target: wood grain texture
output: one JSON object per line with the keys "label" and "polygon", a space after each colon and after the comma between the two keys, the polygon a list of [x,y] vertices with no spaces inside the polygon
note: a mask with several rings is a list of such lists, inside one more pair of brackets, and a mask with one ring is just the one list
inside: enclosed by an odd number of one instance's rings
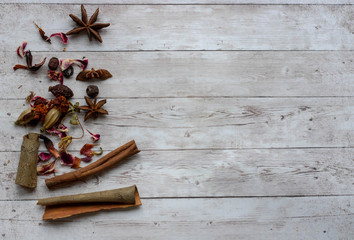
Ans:
{"label": "wood grain texture", "polygon": [[[81,182],[54,191],[48,190],[44,183],[45,179],[52,176],[38,176],[38,185],[35,191],[29,191],[14,184],[20,152],[0,152],[0,200],[25,200],[106,190],[127,186],[134,184],[138,185],[140,196],[144,198],[157,197],[215,197],[256,196],[288,196],[321,195],[354,195],[354,165],[353,161],[354,149],[350,149],[255,149],[233,150],[201,150],[169,151],[144,151],[107,171]],[[72,171],[69,166],[62,166],[57,162],[57,175]],[[78,152],[72,152],[75,156],[80,156]]]}
{"label": "wood grain texture", "polygon": [[[290,0],[229,0],[102,0],[98,2],[97,0],[85,0],[85,4],[96,4],[94,5],[103,4],[156,4],[219,4],[217,5],[226,4],[287,4],[354,4],[354,0]],[[41,3],[68,4],[80,4],[83,2],[80,0],[61,0],[63,1],[55,0],[2,0],[3,3],[32,3],[37,4]]]}
{"label": "wood grain texture", "polygon": [[[80,53],[74,52],[33,53],[36,62],[45,57],[49,59],[54,56],[61,59],[70,58],[81,58],[85,55],[89,60],[89,68],[102,68],[110,71],[113,77],[104,81],[93,81],[100,87],[100,97],[106,98],[157,97],[216,97],[220,96],[229,97],[241,97],[268,96],[274,97],[309,96],[354,96],[354,53],[349,51],[312,51],[308,52],[294,51],[246,51],[238,52],[232,51],[204,52],[197,51],[193,52],[90,52]],[[2,99],[24,99],[31,90],[44,97],[49,97],[48,87],[58,83],[49,80],[46,73],[48,69],[47,64],[35,74],[24,70],[18,70],[14,72],[12,68],[15,64],[24,63],[25,60],[19,58],[15,52],[1,52],[0,57],[2,63],[0,67],[0,77],[2,81],[0,89]],[[64,80],[65,84],[75,90],[75,97],[81,97],[89,83],[73,80],[80,70],[76,66],[73,78]]]}
{"label": "wood grain texture", "polygon": [[[66,51],[85,51],[154,50],[353,50],[354,31],[353,16],[354,6],[350,5],[231,5],[224,6],[213,5],[102,5],[100,9],[99,22],[111,22],[110,27],[100,31],[105,43],[94,42],[90,43],[88,39],[84,34],[70,38],[70,43],[66,46]],[[29,42],[28,48],[35,51],[60,51],[64,46],[60,44],[57,38],[51,46],[41,39],[36,28],[32,23],[34,21],[38,24],[48,33],[65,32],[76,26],[68,16],[69,12],[80,16],[80,9],[78,5],[55,5],[55,18],[52,17],[53,5],[38,5],[4,4],[1,9],[0,16],[5,24],[0,25],[0,31],[4,37],[0,41],[0,50],[12,52],[24,40]],[[14,21],[12,11],[21,17],[21,22]],[[86,8],[90,16],[95,9],[95,6],[91,6]]]}
{"label": "wood grain texture", "polygon": [[61,239],[65,238],[96,239],[116,239],[119,232],[119,238],[136,239],[236,239],[350,239],[354,234],[354,224],[353,220],[354,208],[354,197],[307,197],[305,198],[284,198],[198,199],[142,199],[142,207],[133,210],[101,212],[70,218],[66,220],[45,222],[41,221],[43,211],[42,207],[36,206],[34,201],[14,201],[0,202],[0,206],[3,210],[0,223],[2,225],[0,239],[24,239],[31,231],[31,237],[38,239]]}
{"label": "wood grain texture", "polygon": [[[354,109],[354,98],[348,97],[338,98],[211,98],[183,98],[173,99],[167,98],[109,99],[104,107],[111,114],[94,119],[89,119],[83,126],[93,132],[102,134],[100,142],[105,149],[114,149],[126,142],[135,139],[139,149],[211,149],[244,148],[284,148],[307,147],[353,147],[354,137],[353,125]],[[13,123],[21,112],[27,108],[24,104],[24,100],[3,100],[3,110],[0,114],[1,129],[0,134],[10,140],[1,144],[0,151],[18,151],[24,134],[29,131],[38,132],[40,127],[33,128],[29,127],[17,126]],[[80,150],[85,141],[90,141],[88,133],[82,141],[73,141],[71,149]],[[82,131],[78,128],[69,127],[73,136],[80,136]]]}
{"label": "wood grain texture", "polygon": [[[0,17],[6,24],[0,25],[0,93],[0,135],[2,140],[0,146],[0,239],[25,239],[29,237],[37,239],[284,239],[352,239],[354,235],[354,144],[354,89],[353,80],[354,5],[352,0],[300,0],[296,1],[270,0],[190,0],[103,0],[96,6],[92,0],[84,1],[89,15],[100,7],[98,22],[110,22],[112,26],[100,32],[105,43],[90,42],[84,34],[71,37],[67,47],[54,38],[51,46],[42,40],[32,22],[36,22],[48,33],[67,31],[75,26],[67,14],[81,15],[78,0],[65,0],[57,4],[58,0],[15,0],[34,4],[0,4]],[[22,136],[39,128],[13,126],[13,122],[26,107],[23,100],[32,90],[45,97],[49,97],[48,86],[54,84],[46,78],[46,66],[35,75],[21,70],[13,73],[12,66],[23,61],[16,56],[15,50],[22,41],[28,41],[36,62],[45,57],[76,58],[89,57],[91,68],[106,68],[112,72],[114,77],[103,82],[95,82],[101,89],[100,97],[109,99],[105,107],[110,114],[105,117],[87,121],[84,127],[103,136],[100,142],[106,153],[132,139],[136,140],[141,153],[106,172],[58,191],[49,191],[44,184],[45,177],[39,177],[38,187],[33,191],[26,190],[14,184]],[[45,222],[41,220],[44,209],[34,204],[38,198],[112,189],[137,184],[142,198],[143,207],[130,211],[114,211],[89,214],[59,221]],[[75,93],[75,99],[82,103],[87,83],[65,80]],[[76,141],[67,149],[76,155],[83,144],[91,141],[87,135],[80,141]],[[58,175],[72,170],[68,167],[58,166]],[[71,128],[70,133],[75,137],[81,134],[80,130]],[[59,139],[52,137],[56,145]]]}

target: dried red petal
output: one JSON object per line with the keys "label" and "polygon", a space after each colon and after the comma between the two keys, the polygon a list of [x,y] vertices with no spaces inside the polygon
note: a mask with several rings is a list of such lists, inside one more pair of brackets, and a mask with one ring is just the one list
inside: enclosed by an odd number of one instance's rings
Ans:
{"label": "dried red petal", "polygon": [[96,145],[92,144],[85,144],[80,151],[80,154],[85,155],[87,155],[88,152],[92,152],[91,149]]}
{"label": "dried red petal", "polygon": [[66,34],[62,32],[58,32],[60,33],[55,33],[50,35],[48,39],[52,38],[52,37],[56,36],[60,37],[62,42],[65,44],[69,43],[68,42],[68,38]]}
{"label": "dried red petal", "polygon": [[81,159],[77,157],[74,157],[74,160],[72,165],[71,168],[76,169],[78,169],[80,167]]}
{"label": "dried red petal", "polygon": [[55,166],[56,160],[53,161],[47,164],[43,165],[37,166],[37,174],[40,175],[48,175],[55,172]]}
{"label": "dried red petal", "polygon": [[25,53],[25,49],[27,45],[27,42],[23,42],[17,49],[17,53],[19,57],[20,56],[22,58],[24,57]]}
{"label": "dried red petal", "polygon": [[86,68],[88,64],[88,59],[81,59],[83,60],[77,59],[65,59],[60,61],[60,65],[61,71],[65,71],[67,69],[73,64],[75,64],[79,66],[82,70],[86,69]]}
{"label": "dried red petal", "polygon": [[44,162],[50,160],[52,156],[50,153],[40,152],[42,153],[39,153],[38,157],[38,161]]}
{"label": "dried red petal", "polygon": [[91,136],[91,138],[94,144],[96,142],[99,140],[100,140],[100,134],[94,134],[87,129],[86,129],[89,133]]}
{"label": "dried red petal", "polygon": [[90,162],[92,159],[92,157],[90,157],[86,156],[86,157],[80,159],[85,162]]}
{"label": "dried red petal", "polygon": [[55,135],[55,134],[61,138],[66,137],[67,135],[68,129],[65,125],[61,124],[58,128],[53,127],[49,129],[46,130],[49,134],[54,135]]}
{"label": "dried red petal", "polygon": [[40,133],[39,138],[40,138],[44,140],[45,145],[47,149],[56,159],[60,156],[58,151],[55,148],[52,141],[47,137],[41,134]]}
{"label": "dried red petal", "polygon": [[65,151],[61,151],[60,154],[61,164],[63,165],[67,165],[71,166],[73,164],[74,160],[74,158],[72,154],[68,153]]}
{"label": "dried red petal", "polygon": [[30,106],[33,107],[40,104],[44,104],[45,105],[49,103],[49,101],[48,100],[44,98],[39,96],[37,96],[33,97],[30,101]]}

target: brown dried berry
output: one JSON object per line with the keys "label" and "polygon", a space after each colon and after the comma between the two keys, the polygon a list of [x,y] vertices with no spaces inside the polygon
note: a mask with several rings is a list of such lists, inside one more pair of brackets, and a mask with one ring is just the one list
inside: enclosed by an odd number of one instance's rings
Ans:
{"label": "brown dried berry", "polygon": [[68,87],[64,85],[58,84],[59,85],[51,86],[49,87],[49,91],[56,97],[62,96],[66,98],[67,100],[71,98],[74,95],[71,89]]}
{"label": "brown dried berry", "polygon": [[91,98],[95,98],[98,95],[99,91],[98,87],[95,85],[89,85],[86,90],[87,95]]}
{"label": "brown dried berry", "polygon": [[52,70],[56,70],[58,67],[59,66],[59,62],[58,58],[54,57],[52,57],[49,62],[48,65],[49,69]]}
{"label": "brown dried berry", "polygon": [[70,65],[67,69],[62,72],[64,77],[67,78],[69,78],[73,75],[74,71],[73,67],[71,66]]}

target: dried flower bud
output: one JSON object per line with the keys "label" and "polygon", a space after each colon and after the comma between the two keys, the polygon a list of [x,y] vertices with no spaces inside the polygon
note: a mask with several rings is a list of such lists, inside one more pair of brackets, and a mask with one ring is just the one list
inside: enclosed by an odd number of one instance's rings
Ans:
{"label": "dried flower bud", "polygon": [[59,59],[55,57],[52,57],[49,62],[48,64],[48,68],[51,70],[56,70],[58,68],[59,64]]}
{"label": "dried flower bud", "polygon": [[23,125],[29,123],[32,119],[33,121],[34,115],[33,111],[32,113],[32,108],[29,108],[22,112],[15,123],[15,124],[19,125]]}
{"label": "dried flower bud", "polygon": [[43,127],[42,127],[41,131],[43,131],[50,128],[56,124],[60,117],[61,116],[61,112],[57,109],[56,108],[52,108],[46,115],[44,121]]}
{"label": "dried flower bud", "polygon": [[89,85],[86,90],[87,95],[91,98],[95,98],[99,93],[99,88],[95,85]]}

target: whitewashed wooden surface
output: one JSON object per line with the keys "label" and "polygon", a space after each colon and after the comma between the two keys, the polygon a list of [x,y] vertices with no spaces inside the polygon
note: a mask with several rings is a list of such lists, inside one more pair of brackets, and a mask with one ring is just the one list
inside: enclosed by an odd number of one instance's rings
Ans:
{"label": "whitewashed wooden surface", "polygon": [[[67,13],[80,14],[79,0],[70,0],[55,4],[57,0],[28,0],[10,1],[6,0],[1,3],[0,71],[1,135],[0,154],[0,239],[271,239],[354,239],[354,27],[354,1],[303,0],[293,1],[244,0],[240,1],[184,0],[106,0],[107,5],[96,5],[94,1],[87,1],[88,15],[100,6],[99,22],[111,22],[111,26],[101,32],[104,43],[89,42],[84,34],[70,38],[69,46],[62,45],[56,38],[51,46],[41,40],[32,22],[40,24],[46,32],[67,31],[74,26]],[[25,39],[36,61],[45,57],[74,58],[89,57],[89,67],[106,68],[112,72],[114,78],[98,83],[101,91],[100,97],[109,99],[106,106],[111,115],[86,122],[84,127],[102,134],[101,145],[106,153],[131,139],[135,139],[142,152],[137,156],[82,183],[50,192],[44,185],[44,177],[39,177],[38,189],[29,191],[14,184],[23,134],[39,129],[15,127],[12,123],[24,109],[24,99],[31,90],[44,97],[51,97],[47,90],[52,83],[46,77],[46,66],[34,75],[20,70],[13,72],[12,66],[22,61],[16,56],[15,49]],[[143,206],[133,210],[94,213],[46,223],[41,220],[43,209],[35,204],[38,198],[117,188],[137,183],[142,199]],[[75,92],[75,101],[82,102],[87,84],[73,80],[64,80]],[[84,142],[74,142],[69,148],[76,153]],[[72,170],[58,166],[59,174]],[[79,135],[78,129],[72,133]],[[89,141],[89,135],[83,141]]]}

